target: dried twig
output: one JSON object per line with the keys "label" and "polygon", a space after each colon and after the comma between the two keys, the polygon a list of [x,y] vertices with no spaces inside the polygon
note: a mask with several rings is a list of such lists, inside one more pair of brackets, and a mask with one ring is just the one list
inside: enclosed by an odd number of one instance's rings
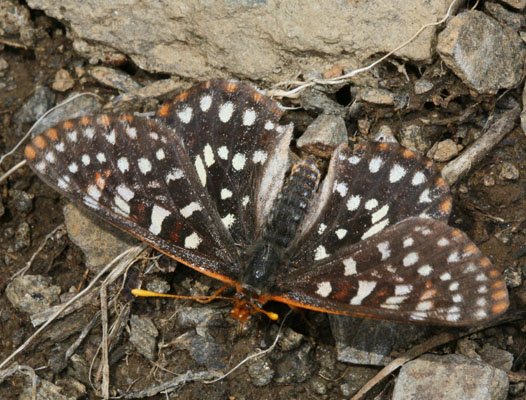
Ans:
{"label": "dried twig", "polygon": [[17,372],[21,372],[29,376],[30,376],[32,384],[32,388],[31,392],[32,400],[37,400],[37,387],[38,379],[34,369],[28,366],[15,364],[15,365],[7,369],[0,372],[0,383],[4,381],[8,377],[16,373]]}
{"label": "dried twig", "polygon": [[[37,330],[20,346],[0,364],[0,369],[3,368],[18,355],[29,347],[29,346],[45,329],[48,326],[67,309],[70,305],[75,303],[78,299],[83,297],[90,292],[94,286],[106,272],[112,269],[118,261],[119,265],[126,264],[135,259],[144,249],[145,245],[133,247],[125,251],[116,257],[104,268],[96,276],[88,285],[84,290],[59,307],[41,327]],[[115,271],[113,270],[108,278],[115,276]]]}
{"label": "dried twig", "polygon": [[442,170],[442,175],[451,186],[469,172],[475,164],[479,162],[493,147],[503,139],[505,135],[513,129],[520,115],[521,109],[517,106],[495,117],[495,121],[491,118],[485,134],[465,149],[460,156],[449,162]]}

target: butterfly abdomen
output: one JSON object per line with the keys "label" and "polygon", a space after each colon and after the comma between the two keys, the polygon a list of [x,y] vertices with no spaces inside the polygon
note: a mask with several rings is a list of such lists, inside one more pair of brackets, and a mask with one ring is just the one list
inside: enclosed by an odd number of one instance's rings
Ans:
{"label": "butterfly abdomen", "polygon": [[293,166],[289,177],[277,197],[270,214],[263,235],[263,239],[284,248],[293,240],[300,224],[307,212],[309,204],[318,185],[320,178],[320,172],[316,166],[314,158],[307,158],[307,159]]}

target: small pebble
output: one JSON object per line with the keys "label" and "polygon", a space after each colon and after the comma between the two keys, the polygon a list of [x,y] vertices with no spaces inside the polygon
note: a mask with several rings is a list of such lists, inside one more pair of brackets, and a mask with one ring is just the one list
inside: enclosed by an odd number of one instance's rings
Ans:
{"label": "small pebble", "polygon": [[516,166],[508,162],[503,162],[501,168],[500,175],[499,173],[499,178],[503,180],[515,180],[519,178],[519,171]]}
{"label": "small pebble", "polygon": [[52,85],[52,89],[56,91],[63,92],[64,92],[70,89],[74,86],[74,80],[71,75],[68,71],[64,69],[60,69],[56,74]]}

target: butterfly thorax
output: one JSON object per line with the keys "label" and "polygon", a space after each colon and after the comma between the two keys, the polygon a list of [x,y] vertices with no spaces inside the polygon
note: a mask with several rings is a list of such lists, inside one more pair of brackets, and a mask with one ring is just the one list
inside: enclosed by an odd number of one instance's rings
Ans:
{"label": "butterfly thorax", "polygon": [[257,299],[264,293],[271,293],[279,269],[288,266],[287,248],[294,239],[299,226],[304,218],[313,195],[317,188],[320,177],[320,173],[315,164],[315,159],[310,157],[305,160],[293,166],[289,176],[278,195],[263,230],[261,237],[250,246],[247,251],[247,260],[241,283],[243,293],[250,298]]}

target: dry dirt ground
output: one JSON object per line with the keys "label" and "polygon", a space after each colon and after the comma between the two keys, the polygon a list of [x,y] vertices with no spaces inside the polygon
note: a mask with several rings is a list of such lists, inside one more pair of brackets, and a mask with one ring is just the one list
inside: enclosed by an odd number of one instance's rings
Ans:
{"label": "dry dirt ground", "polygon": [[[512,310],[523,308],[526,301],[524,282],[520,279],[526,272],[526,137],[518,125],[468,176],[453,187],[455,201],[451,224],[464,230],[499,269],[514,277],[517,286],[511,289]],[[27,167],[21,169],[0,185],[1,200],[5,209],[0,218],[0,358],[4,359],[35,331],[27,315],[16,310],[5,297],[6,285],[11,276],[24,265],[49,233],[63,221],[62,206],[66,201],[43,183]],[[87,64],[72,49],[60,25],[37,12],[33,17],[43,34],[35,47],[28,49],[8,45],[0,55],[10,64],[3,79],[6,84],[0,92],[0,153],[4,153],[15,145],[29,125],[16,126],[13,115],[34,92],[37,85],[50,86],[58,69]],[[209,385],[199,382],[189,383],[176,391],[180,399],[206,398],[213,399],[344,398],[341,388],[351,367],[342,363],[335,363],[335,379],[321,379],[327,394],[316,394],[322,352],[334,352],[327,316],[317,313],[306,313],[310,326],[299,314],[287,319],[286,326],[303,335],[302,343],[307,345],[312,367],[306,380],[270,384],[259,388],[251,384],[245,366],[220,383]],[[418,101],[401,111],[389,107],[365,106],[356,118],[374,127],[384,122],[394,130],[411,120],[453,121],[428,131],[433,141],[450,138],[464,147],[471,139],[474,130],[480,130],[485,119],[495,110],[504,93],[488,96],[477,96],[467,90],[458,79],[447,72],[441,76],[429,75],[439,89],[425,101]],[[70,364],[65,368],[51,366],[78,335],[76,328],[84,326],[98,310],[95,302],[57,323],[28,350],[18,357],[17,362],[36,369],[39,376],[67,388],[71,394],[84,392],[72,384],[71,377],[85,385],[85,398],[97,398],[85,375],[86,370]],[[129,343],[129,334],[125,331],[110,356],[112,387],[130,391],[148,387],[173,377],[159,365],[178,373],[207,369],[196,363],[187,350],[170,346],[159,350],[157,361],[151,362],[139,355]],[[218,314],[212,334],[220,348],[218,355],[225,371],[257,348],[271,343],[276,331],[264,316],[257,316],[241,330],[228,317],[229,302],[218,301],[210,306]],[[83,263],[83,253],[64,236],[49,243],[36,259],[30,273],[51,276],[64,292],[83,288],[91,277]],[[163,342],[168,344],[187,330],[178,325],[172,317],[181,306],[200,308],[200,304],[158,300],[132,300],[123,295],[116,303],[115,308],[130,307],[131,313],[150,318],[155,322]],[[526,370],[526,322],[520,320],[500,325],[470,337],[477,347],[489,343],[514,355],[513,371]],[[221,285],[184,267],[177,267],[174,272],[157,272],[158,276],[169,282],[175,292],[197,286],[212,292]],[[99,324],[90,333],[78,351],[88,363],[95,357],[92,380],[97,384],[98,359],[96,352],[101,339]],[[394,93],[403,93],[410,83],[391,63],[385,63],[379,71]],[[0,399],[17,399],[29,382],[24,376],[17,374],[0,383]],[[75,91],[95,91],[107,99],[116,92],[104,87],[89,77],[75,82]],[[15,251],[16,231],[23,222],[29,223],[31,245]],[[21,190],[34,196],[33,207],[21,212],[12,190]],[[292,111],[286,118],[296,121],[298,134],[316,115]],[[438,66],[407,65],[406,69],[409,79],[414,81]],[[519,179],[510,180],[499,177],[505,161],[519,169]],[[157,78],[136,69],[134,65],[126,64],[119,67],[138,80]],[[353,387],[363,385],[379,368],[359,367],[361,380],[351,382]],[[331,97],[346,106],[350,103],[349,85]],[[474,115],[464,125],[454,119],[469,107],[474,108]],[[358,122],[348,122],[348,130],[354,136],[364,136]],[[4,171],[23,159],[20,151],[1,167]],[[276,349],[270,360],[277,363],[282,362],[283,349]],[[162,270],[174,270],[174,263],[164,258],[160,262]],[[436,349],[438,353],[455,351],[457,343]],[[505,93],[520,102],[520,90]],[[459,137],[460,125],[470,127],[465,135]],[[385,388],[387,394],[391,385],[382,384],[375,393]],[[57,93],[57,102],[64,98],[64,93]],[[287,309],[275,306],[282,315]],[[513,383],[520,394],[520,384]]]}

